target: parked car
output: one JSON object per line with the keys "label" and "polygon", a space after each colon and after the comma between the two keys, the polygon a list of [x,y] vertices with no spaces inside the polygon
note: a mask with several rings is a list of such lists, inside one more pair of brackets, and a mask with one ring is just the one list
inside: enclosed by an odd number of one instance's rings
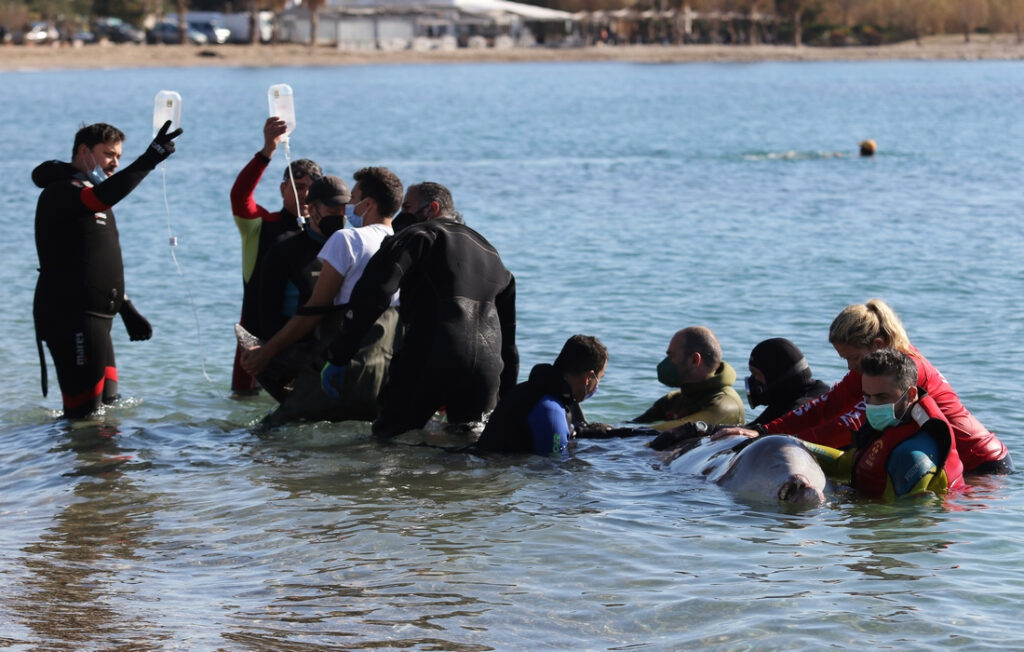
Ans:
{"label": "parked car", "polygon": [[18,44],[40,44],[59,41],[59,32],[51,23],[45,22],[37,22],[31,24],[28,30],[14,34],[13,41]]}
{"label": "parked car", "polygon": [[140,30],[124,22],[120,19],[115,17],[99,18],[94,22],[93,32],[97,40],[104,39],[114,43],[122,43],[126,42],[137,43],[142,43],[145,39],[145,34]]}
{"label": "parked car", "polygon": [[[176,44],[180,43],[180,39],[178,25],[174,23],[162,22],[157,24],[146,33],[146,42],[150,44],[162,43],[167,44]],[[204,45],[209,42],[206,35],[190,27],[186,29],[188,42],[197,45]]]}
{"label": "parked car", "polygon": [[207,38],[208,44],[224,44],[231,38],[231,31],[215,20],[208,20],[206,21],[189,21],[189,27],[204,34]]}

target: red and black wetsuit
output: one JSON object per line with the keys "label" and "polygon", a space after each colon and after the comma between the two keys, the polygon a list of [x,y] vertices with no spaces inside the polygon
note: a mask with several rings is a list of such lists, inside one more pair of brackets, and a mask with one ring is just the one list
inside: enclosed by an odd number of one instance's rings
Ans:
{"label": "red and black wetsuit", "polygon": [[157,164],[150,155],[145,154],[130,165],[95,187],[71,163],[48,161],[37,166],[32,174],[33,182],[43,190],[38,200],[35,221],[35,238],[40,265],[33,310],[37,339],[46,342],[54,361],[62,393],[65,416],[72,418],[83,416],[99,407],[101,400],[111,402],[117,395],[117,373],[110,333],[112,317],[121,311],[124,300],[124,273],[116,223],[111,207],[130,193]]}
{"label": "red and black wetsuit", "polygon": [[[263,260],[270,248],[281,238],[301,229],[296,216],[285,210],[271,212],[255,202],[254,192],[270,161],[260,153],[256,153],[253,158],[240,172],[230,192],[231,205],[236,225],[242,238],[242,258],[243,298],[240,324],[252,333],[260,334],[259,295],[262,274]],[[232,390],[238,392],[249,392],[255,389],[255,379],[243,370],[240,363],[241,349],[240,345],[236,350],[232,380]]]}

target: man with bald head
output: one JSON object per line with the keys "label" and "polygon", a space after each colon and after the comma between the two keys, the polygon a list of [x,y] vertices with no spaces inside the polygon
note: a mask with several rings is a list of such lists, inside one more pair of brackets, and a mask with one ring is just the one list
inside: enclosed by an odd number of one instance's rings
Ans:
{"label": "man with bald head", "polygon": [[689,422],[701,421],[717,424],[742,424],[746,420],[742,400],[732,386],[736,380],[736,372],[722,357],[721,347],[714,333],[706,327],[694,326],[679,330],[670,340],[665,357],[657,368],[658,380],[674,389],[656,401],[652,407],[633,421],[641,423],[661,422],[653,427],[657,430],[667,430]]}

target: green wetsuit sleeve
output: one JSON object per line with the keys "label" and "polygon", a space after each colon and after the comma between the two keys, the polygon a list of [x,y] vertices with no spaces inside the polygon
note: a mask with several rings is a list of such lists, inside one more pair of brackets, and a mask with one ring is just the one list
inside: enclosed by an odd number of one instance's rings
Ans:
{"label": "green wetsuit sleeve", "polygon": [[742,413],[734,409],[733,402],[726,398],[719,398],[705,408],[689,414],[684,417],[663,422],[650,426],[657,431],[665,431],[690,422],[703,421],[709,424],[738,425],[743,423]]}
{"label": "green wetsuit sleeve", "polygon": [[242,272],[244,281],[248,282],[254,273],[259,251],[260,234],[263,221],[259,219],[245,219],[235,216],[235,222],[242,240]]}

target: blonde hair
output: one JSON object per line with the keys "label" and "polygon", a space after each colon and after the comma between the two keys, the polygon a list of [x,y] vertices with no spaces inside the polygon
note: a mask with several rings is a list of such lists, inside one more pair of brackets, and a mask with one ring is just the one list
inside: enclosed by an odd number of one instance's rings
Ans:
{"label": "blonde hair", "polygon": [[876,338],[881,338],[885,346],[895,349],[909,355],[913,353],[909,339],[899,317],[885,302],[879,299],[872,299],[864,304],[851,305],[844,308],[832,322],[829,333],[830,343],[871,349]]}

